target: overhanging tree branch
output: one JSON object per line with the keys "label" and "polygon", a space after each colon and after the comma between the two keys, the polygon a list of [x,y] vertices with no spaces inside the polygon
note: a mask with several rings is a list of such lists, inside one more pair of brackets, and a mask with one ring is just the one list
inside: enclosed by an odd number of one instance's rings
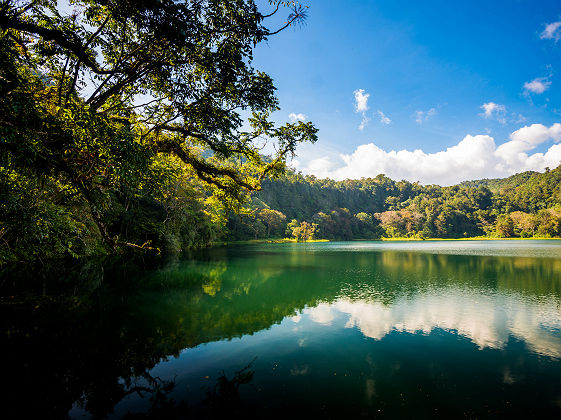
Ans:
{"label": "overhanging tree branch", "polygon": [[74,34],[70,34],[61,30],[42,27],[42,26],[28,22],[23,21],[17,18],[12,18],[6,15],[0,15],[0,27],[4,29],[13,29],[24,32],[41,36],[43,39],[55,42],[62,47],[69,50],[87,66],[91,70],[97,74],[109,74],[111,71],[101,69],[89,51]]}

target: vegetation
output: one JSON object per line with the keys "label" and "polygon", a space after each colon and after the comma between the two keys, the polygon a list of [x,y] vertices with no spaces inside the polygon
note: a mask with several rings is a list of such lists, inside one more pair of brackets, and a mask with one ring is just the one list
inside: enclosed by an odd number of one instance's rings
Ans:
{"label": "vegetation", "polygon": [[[269,30],[265,21],[290,2],[270,1],[266,13],[261,13],[253,0],[186,1],[162,0],[78,0],[69,2],[73,11],[62,11],[55,0],[30,1],[8,0],[0,4],[0,261],[84,255],[119,251],[124,247],[175,250],[207,245],[221,234],[229,210],[239,210],[250,191],[258,190],[263,179],[277,176],[283,170],[285,158],[293,153],[298,142],[317,140],[313,124],[301,122],[276,127],[269,115],[279,109],[272,78],[252,67],[253,47],[306,17],[306,7],[294,4],[285,26]],[[265,140],[273,142],[276,152],[272,157],[259,154]]]}
{"label": "vegetation", "polygon": [[315,223],[309,223],[303,220],[300,224],[295,226],[292,230],[292,235],[296,238],[298,242],[306,242],[312,239],[318,228],[318,225]]}
{"label": "vegetation", "polygon": [[396,182],[382,175],[369,179],[336,181],[290,172],[278,180],[264,182],[262,190],[254,194],[252,199],[253,213],[243,218],[231,218],[228,222],[230,239],[248,239],[247,232],[254,232],[253,238],[264,238],[265,219],[261,215],[271,211],[280,212],[279,219],[286,215],[285,237],[298,236],[300,225],[305,222],[316,224],[315,238],[336,240],[395,238],[458,238],[475,237],[506,238],[561,237],[561,166],[543,173],[527,172],[504,179],[472,181],[449,187],[433,185],[423,186],[405,181]]}

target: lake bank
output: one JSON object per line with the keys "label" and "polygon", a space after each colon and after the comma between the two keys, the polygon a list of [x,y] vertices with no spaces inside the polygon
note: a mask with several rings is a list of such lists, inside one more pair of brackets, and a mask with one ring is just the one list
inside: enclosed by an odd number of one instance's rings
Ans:
{"label": "lake bank", "polygon": [[[458,238],[405,238],[390,238],[368,239],[353,239],[347,240],[353,242],[369,242],[373,241],[392,242],[438,241],[503,241],[501,240],[514,241],[549,240],[561,240],[561,237],[554,237],[508,238],[480,237]],[[218,242],[213,243],[212,246],[227,246],[255,244],[295,243],[304,243],[291,238],[277,238],[275,239],[258,239],[242,241]],[[341,242],[342,240],[316,239],[305,241],[307,243],[336,242]]]}

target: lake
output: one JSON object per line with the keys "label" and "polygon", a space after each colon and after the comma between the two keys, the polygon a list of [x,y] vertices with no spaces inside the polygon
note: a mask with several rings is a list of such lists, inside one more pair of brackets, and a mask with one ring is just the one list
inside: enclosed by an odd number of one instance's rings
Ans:
{"label": "lake", "polygon": [[106,259],[42,267],[8,267],[1,273],[1,294],[4,395],[4,418],[141,418],[306,417],[345,418],[473,418],[520,416],[558,419],[561,415],[561,241],[424,241],[416,242],[348,242],[241,245],[204,250],[182,258],[159,260]]}

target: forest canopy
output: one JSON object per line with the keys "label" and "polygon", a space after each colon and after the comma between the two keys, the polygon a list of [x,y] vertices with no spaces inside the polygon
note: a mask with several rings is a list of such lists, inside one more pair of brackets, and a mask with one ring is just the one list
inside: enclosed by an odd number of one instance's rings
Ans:
{"label": "forest canopy", "polygon": [[[543,173],[526,172],[503,179],[488,179],[465,182],[454,186],[422,185],[405,181],[395,181],[381,174],[373,178],[338,181],[307,176],[291,171],[277,180],[264,182],[262,190],[254,194],[251,203],[253,214],[241,218],[231,216],[228,223],[228,235],[233,239],[263,238],[289,236],[298,237],[302,227],[312,222],[317,228],[312,235],[317,239],[341,240],[394,238],[408,238],[413,239],[487,237],[492,238],[549,238],[561,236],[561,166]],[[286,220],[271,229],[268,215],[275,211],[276,220]]]}

